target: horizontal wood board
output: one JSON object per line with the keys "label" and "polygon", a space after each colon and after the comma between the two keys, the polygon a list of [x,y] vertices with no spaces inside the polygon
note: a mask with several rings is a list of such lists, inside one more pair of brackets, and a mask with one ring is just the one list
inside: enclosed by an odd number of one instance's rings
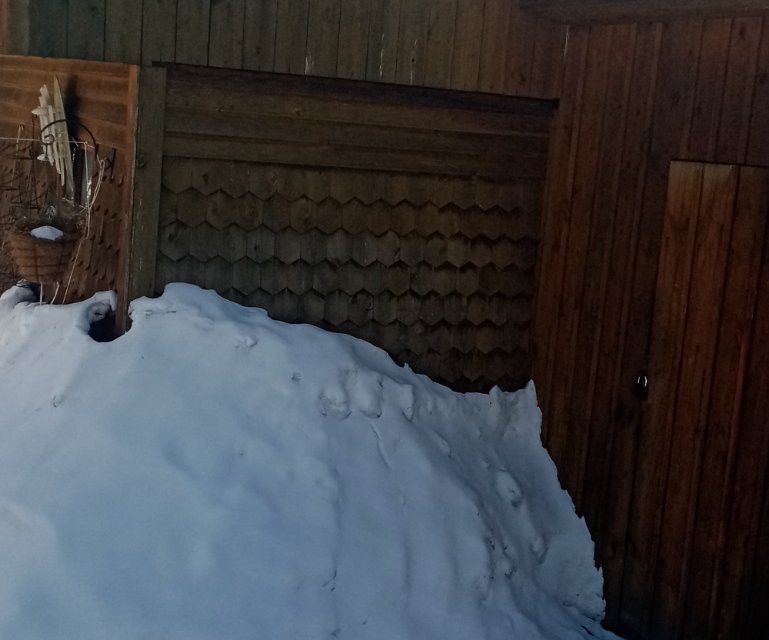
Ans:
{"label": "horizontal wood board", "polygon": [[732,17],[736,15],[754,15],[769,11],[769,0],[677,0],[673,2],[666,0],[521,0],[521,8],[529,14],[575,25],[576,24],[675,19],[685,17]]}

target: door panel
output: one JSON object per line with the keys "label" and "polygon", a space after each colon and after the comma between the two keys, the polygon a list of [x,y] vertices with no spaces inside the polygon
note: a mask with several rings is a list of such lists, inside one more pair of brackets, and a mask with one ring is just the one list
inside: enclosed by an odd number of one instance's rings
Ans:
{"label": "door panel", "polygon": [[668,196],[657,284],[648,375],[650,384],[641,432],[621,604],[621,622],[630,632],[657,640],[685,638],[737,638],[750,586],[763,492],[769,430],[769,406],[761,398],[769,396],[766,327],[760,325],[769,301],[769,287],[764,244],[769,193],[769,171],[755,168],[674,161],[670,168]]}

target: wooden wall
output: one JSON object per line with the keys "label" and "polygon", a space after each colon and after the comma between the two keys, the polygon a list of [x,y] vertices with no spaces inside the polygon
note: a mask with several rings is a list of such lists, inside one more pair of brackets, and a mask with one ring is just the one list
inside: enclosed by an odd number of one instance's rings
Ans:
{"label": "wooden wall", "polygon": [[[662,495],[655,478],[645,477],[649,457],[658,453],[650,447],[646,405],[633,394],[633,378],[647,370],[669,165],[675,159],[769,166],[769,17],[643,22],[570,28],[560,107],[552,143],[543,232],[535,339],[537,350],[534,375],[544,413],[545,443],[557,463],[559,474],[599,542],[599,560],[606,569],[606,592],[612,620],[637,630],[649,625],[650,603],[656,578],[643,572],[647,556],[657,553]],[[753,503],[746,509],[760,510],[756,495],[765,495],[767,448],[735,440],[730,451],[746,446],[749,459],[723,487],[729,499],[738,500],[749,485]],[[738,615],[735,607],[746,606],[746,594],[760,586],[738,571],[731,586],[735,600],[711,602],[710,607],[729,607],[730,615]],[[732,539],[745,543],[735,565],[752,564],[757,532],[749,527],[728,530]],[[728,626],[698,637],[740,637]],[[691,499],[695,502],[714,487],[697,483]],[[682,545],[686,550],[699,543],[693,533]],[[748,614],[739,618],[749,635]],[[700,531],[708,522],[696,520]],[[759,607],[751,615],[765,615]]]}
{"label": "wooden wall", "polygon": [[[534,375],[544,413],[544,439],[558,466],[561,478],[597,537],[600,563],[604,566],[611,623],[620,623],[623,602],[645,603],[656,586],[651,578],[644,587],[625,580],[644,555],[656,553],[655,532],[638,529],[638,467],[644,463],[646,408],[632,393],[632,379],[648,365],[669,163],[673,159],[769,165],[769,17],[686,18],[561,27],[524,15],[507,0],[224,0],[44,0],[51,14],[68,27],[55,33],[23,27],[38,16],[19,12],[13,23],[23,28],[4,44],[18,51],[137,62],[160,60],[533,96],[561,98],[551,149],[540,253],[540,278],[534,339],[536,350]],[[738,567],[732,592],[739,603],[714,601],[744,622],[762,620],[766,629],[766,608],[757,604],[767,585],[748,583]],[[729,500],[739,496],[739,487],[754,486],[759,493],[765,486],[767,447],[747,443],[754,462],[743,467],[722,488]],[[769,544],[769,507],[764,507],[762,529],[733,531],[745,544],[742,556],[730,568],[761,561]],[[642,629],[650,612],[627,609],[625,623]],[[26,4],[21,0],[3,0],[7,7]],[[662,508],[652,500],[640,508]],[[731,633],[713,628],[713,637]],[[742,505],[758,513],[759,505]]]}
{"label": "wooden wall", "polygon": [[[96,138],[99,156],[110,157],[114,149],[114,168],[107,174],[94,209],[88,233],[80,242],[69,271],[71,279],[67,300],[82,299],[102,290],[116,290],[121,294],[125,292],[127,261],[127,240],[130,227],[131,186],[134,157],[134,128],[137,68],[129,65],[8,56],[0,56],[0,136],[16,136],[20,125],[24,125],[25,135],[32,137],[35,131],[31,110],[37,105],[40,88],[44,83],[52,86],[54,75],[59,79],[67,114],[89,129]],[[84,130],[73,127],[70,133],[78,139],[90,141]]]}
{"label": "wooden wall", "polygon": [[458,389],[487,390],[496,383],[514,389],[529,380],[531,368],[530,331],[539,213],[544,183],[552,105],[542,101],[451,94],[433,90],[414,90],[260,74],[169,66],[165,96],[161,200],[154,286],[147,294],[160,293],[167,282],[186,281],[205,286],[243,304],[262,307],[279,320],[311,323],[363,338],[388,350],[395,359]]}
{"label": "wooden wall", "polygon": [[566,28],[553,28],[545,21],[522,15],[511,0],[243,0],[2,0],[15,26],[15,37],[6,44],[8,53],[54,56],[148,64],[158,61],[335,77],[539,97],[554,97],[558,92]]}

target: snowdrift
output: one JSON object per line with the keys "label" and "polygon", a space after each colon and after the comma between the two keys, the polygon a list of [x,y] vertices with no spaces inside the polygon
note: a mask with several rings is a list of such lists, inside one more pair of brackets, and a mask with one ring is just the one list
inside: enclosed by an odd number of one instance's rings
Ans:
{"label": "snowdrift", "polygon": [[195,287],[171,284],[160,299],[139,299],[132,304],[133,328],[113,343],[97,343],[87,336],[89,324],[115,303],[108,293],[68,307],[27,303],[25,290],[13,287],[0,300],[0,638],[28,639],[385,640],[559,640],[614,637],[600,629],[602,577],[594,565],[591,535],[558,482],[554,465],[540,444],[540,417],[533,386],[516,393],[458,394],[394,364],[382,350],[350,337],[270,320],[263,311],[243,308]]}

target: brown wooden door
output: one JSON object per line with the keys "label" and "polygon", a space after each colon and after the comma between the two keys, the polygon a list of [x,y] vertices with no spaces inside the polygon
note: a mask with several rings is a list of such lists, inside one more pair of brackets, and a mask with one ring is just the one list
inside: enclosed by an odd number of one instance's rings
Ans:
{"label": "brown wooden door", "polygon": [[769,237],[766,232],[769,197],[769,169],[673,161],[671,165],[648,368],[648,395],[639,442],[632,511],[629,525],[620,617],[624,630],[645,639],[767,638],[755,625],[764,611],[757,605],[769,590],[769,558],[766,547],[769,524],[761,524],[769,458]]}

